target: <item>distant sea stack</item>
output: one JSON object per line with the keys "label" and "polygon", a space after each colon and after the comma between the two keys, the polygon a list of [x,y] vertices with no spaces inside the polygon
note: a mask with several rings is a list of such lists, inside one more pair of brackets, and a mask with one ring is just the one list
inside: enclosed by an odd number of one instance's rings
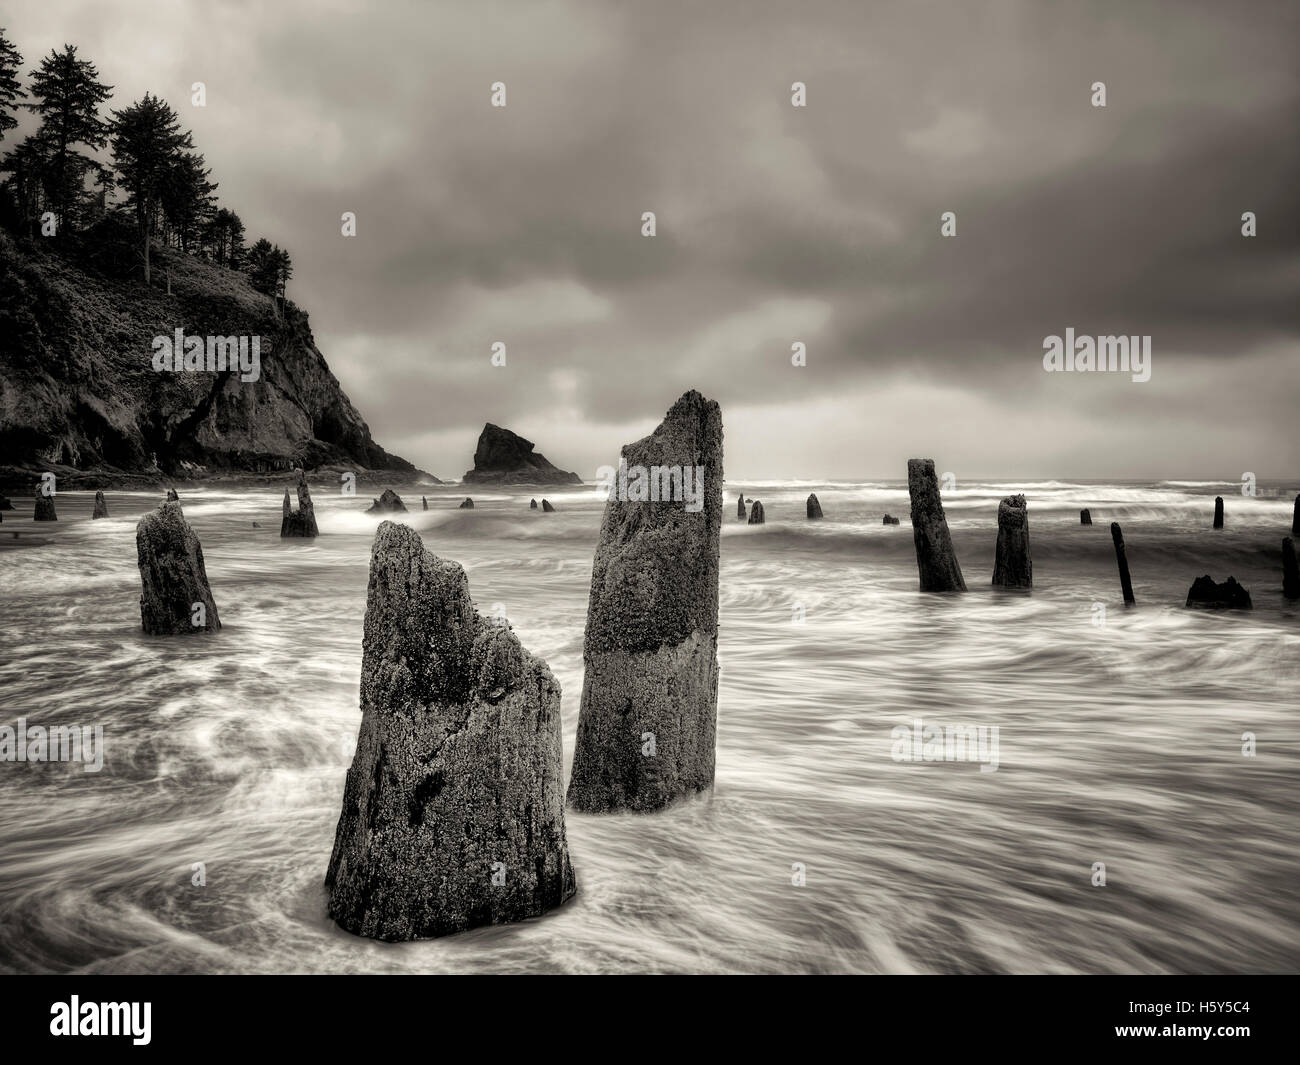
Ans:
{"label": "distant sea stack", "polygon": [[908,480],[911,503],[911,514],[921,591],[932,592],[967,591],[956,557],[942,504],[933,459],[909,459],[908,464]]}
{"label": "distant sea stack", "polygon": [[577,474],[558,469],[541,454],[533,452],[534,444],[507,429],[488,422],[480,434],[474,457],[474,468],[464,474],[463,483],[546,484],[582,484]]}
{"label": "distant sea stack", "polygon": [[1216,497],[1213,524],[1213,528],[1218,529],[1222,529],[1224,525],[1224,508],[1223,497]]}
{"label": "distant sea stack", "polygon": [[714,779],[717,694],[718,573],[723,474],[722,421],[719,405],[690,390],[678,400],[652,434],[621,449],[626,466],[702,468],[701,510],[691,512],[682,501],[636,502],[611,497],[606,503],[593,569],[584,648],[585,675],[568,803],[577,810],[658,810],[684,795],[711,787]]}
{"label": "distant sea stack", "polygon": [[884,514],[882,522],[883,525],[899,525],[901,520],[888,514]]}
{"label": "distant sea stack", "polygon": [[422,496],[422,510],[427,511],[428,509],[427,497]]}
{"label": "distant sea stack", "polygon": [[372,550],[365,619],[360,698],[362,718],[326,878],[329,915],[348,932],[389,942],[429,938],[538,916],[569,899],[577,890],[565,837],[559,686],[545,662],[525,650],[511,629],[476,613],[462,566],[427,552],[414,529],[386,521],[379,526]]}
{"label": "distant sea stack", "polygon": [[459,505],[458,509],[474,509],[474,504],[473,499],[468,497]]}
{"label": "distant sea stack", "polygon": [[35,496],[33,520],[38,522],[51,521],[57,521],[54,494],[45,494],[42,483],[38,483],[35,489]]}
{"label": "distant sea stack", "polygon": [[542,509],[544,513],[553,513],[557,510],[547,499],[543,498],[542,503]]}
{"label": "distant sea stack", "polygon": [[746,520],[746,508],[743,493],[737,498],[737,518],[740,520]]}
{"label": "distant sea stack", "polygon": [[398,495],[390,489],[386,489],[379,498],[373,500],[372,506],[365,513],[383,513],[406,512],[406,508]]}
{"label": "distant sea stack", "polygon": [[815,493],[809,496],[806,502],[807,518],[811,520],[821,519],[823,516],[821,506]]}
{"label": "distant sea stack", "polygon": [[753,500],[747,524],[752,525],[760,525],[765,523],[765,515],[763,506],[761,501]]}
{"label": "distant sea stack", "polygon": [[1093,525],[1089,509],[1082,509],[1080,512],[1080,525]]}
{"label": "distant sea stack", "polygon": [[202,549],[198,537],[184,517],[179,501],[168,501],[139,520],[136,533],[137,556],[142,586],[140,602],[143,632],[150,635],[179,635],[218,630],[221,626],[206,574]]}
{"label": "distant sea stack", "polygon": [[1186,603],[1187,607],[1197,606],[1218,609],[1252,609],[1250,593],[1230,576],[1221,584],[1215,582],[1211,576],[1205,575],[1196,579],[1189,591]]}
{"label": "distant sea stack", "polygon": [[1300,571],[1297,567],[1297,557],[1294,538],[1286,537],[1283,541],[1283,595],[1290,600],[1300,598]]}
{"label": "distant sea stack", "polygon": [[288,489],[286,489],[282,508],[282,516],[281,537],[292,537],[313,538],[318,535],[318,528],[304,470],[298,470],[297,496],[298,500],[298,509],[295,513],[291,507]]}
{"label": "distant sea stack", "polygon": [[166,501],[179,501],[178,493],[173,489],[168,489],[166,497]]}
{"label": "distant sea stack", "polygon": [[530,509],[538,509],[538,505],[537,500],[534,498],[530,500]]}
{"label": "distant sea stack", "polygon": [[1032,588],[1032,570],[1026,502],[1024,495],[1013,495],[1000,500],[998,515],[998,531],[995,562],[992,584],[996,586],[1015,588]]}
{"label": "distant sea stack", "polygon": [[95,493],[92,519],[108,518],[109,514],[103,491],[100,490]]}

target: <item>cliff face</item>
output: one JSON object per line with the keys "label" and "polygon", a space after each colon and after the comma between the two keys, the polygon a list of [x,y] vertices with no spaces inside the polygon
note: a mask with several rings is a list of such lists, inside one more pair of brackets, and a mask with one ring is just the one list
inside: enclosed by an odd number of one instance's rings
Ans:
{"label": "cliff face", "polygon": [[[174,252],[159,250],[152,288],[145,288],[124,233],[110,222],[54,254],[34,242],[18,242],[0,232],[0,476],[22,481],[30,471],[50,469],[57,473],[164,474],[170,477],[330,466],[417,474],[414,466],[377,445],[315,345],[306,315],[289,302],[281,312],[270,298],[253,290],[242,274]],[[184,336],[261,337],[256,380],[241,380],[240,370],[155,370],[154,337],[174,337],[179,328]]]}
{"label": "cliff face", "polygon": [[479,438],[474,458],[475,467],[464,475],[464,483],[562,484],[582,484],[581,479],[576,473],[560,470],[539,453],[533,452],[534,444],[507,429],[487,422]]}

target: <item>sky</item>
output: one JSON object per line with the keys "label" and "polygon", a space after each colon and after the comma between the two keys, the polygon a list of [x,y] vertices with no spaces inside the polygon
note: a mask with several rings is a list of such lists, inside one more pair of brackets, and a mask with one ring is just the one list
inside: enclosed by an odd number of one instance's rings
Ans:
{"label": "sky", "polygon": [[[444,478],[465,472],[484,421],[517,430],[557,465],[590,479],[691,387],[722,404],[727,479],[903,479],[908,457],[931,457],[960,478],[1295,478],[1300,475],[1300,4],[1267,0],[1047,4],[1025,0],[577,2],[143,2],[139,0],[48,0],[11,7],[6,28],[30,68],[50,49],[73,42],[114,88],[114,108],[153,92],[173,104],[211,166],[221,202],[294,257],[290,297],[309,313],[319,349],[383,447]],[[1046,372],[1043,341],[1070,328],[1078,335],[1151,336],[1151,375]],[[356,237],[341,235],[342,212],[356,212]],[[505,83],[506,107],[492,107],[492,83]],[[206,84],[206,107],[190,103],[193,82]],[[806,85],[806,107],[792,107],[792,83]],[[492,366],[492,343],[506,344],[506,366]],[[1255,212],[1257,236],[1241,235],[1245,211]],[[943,212],[956,214],[956,235],[941,235]],[[806,345],[806,366],[791,365],[793,343]],[[655,212],[656,235],[641,235],[645,211]],[[1106,106],[1094,106],[1094,82],[1105,83]]]}

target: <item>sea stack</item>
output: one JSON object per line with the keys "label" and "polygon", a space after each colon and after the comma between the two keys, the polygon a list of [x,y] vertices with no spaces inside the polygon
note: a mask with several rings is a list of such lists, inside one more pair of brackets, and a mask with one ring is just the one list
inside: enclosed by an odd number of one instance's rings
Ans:
{"label": "sea stack", "polygon": [[138,562],[142,586],[140,602],[143,632],[152,635],[179,635],[218,630],[221,626],[206,574],[202,549],[198,537],[185,519],[179,501],[168,501],[143,517],[137,525],[136,539]]}
{"label": "sea stack", "polygon": [[547,499],[543,498],[542,503],[542,509],[544,513],[554,513],[556,509]]}
{"label": "sea stack", "polygon": [[534,498],[530,500],[530,509],[538,509],[538,501]]}
{"label": "sea stack", "polygon": [[281,537],[292,537],[313,538],[318,535],[318,529],[314,513],[314,509],[304,471],[300,469],[297,487],[298,509],[295,513],[291,507],[288,489],[286,489],[282,509]]}
{"label": "sea stack", "polygon": [[427,497],[422,496],[422,510],[427,511],[428,509]]}
{"label": "sea stack", "polygon": [[743,493],[737,498],[737,518],[740,520],[746,520],[746,508]]}
{"label": "sea stack", "polygon": [[888,514],[884,514],[882,522],[883,525],[899,525],[901,520]]}
{"label": "sea stack", "polygon": [[765,515],[763,506],[761,501],[754,500],[752,503],[748,520],[748,525],[760,525],[765,523]]}
{"label": "sea stack", "polygon": [[1250,593],[1230,576],[1221,584],[1215,582],[1211,576],[1205,575],[1195,580],[1189,592],[1186,603],[1187,607],[1197,606],[1215,609],[1252,609]]}
{"label": "sea stack", "polygon": [[1290,600],[1300,598],[1300,571],[1297,567],[1297,557],[1294,538],[1287,537],[1283,539],[1283,595]]}
{"label": "sea stack", "polygon": [[508,923],[540,915],[574,896],[575,880],[567,849],[563,804],[560,687],[545,662],[525,650],[510,627],[476,613],[463,567],[427,552],[415,530],[386,520],[379,525],[372,550],[365,619],[360,694],[362,718],[326,878],[329,915],[348,932],[388,942],[439,937],[483,925]]}
{"label": "sea stack", "polygon": [[477,443],[474,459],[474,468],[464,474],[463,483],[532,484],[581,484],[581,478],[575,473],[559,469],[541,454],[534,451],[534,444],[509,430],[490,423],[486,423]]}
{"label": "sea stack", "polygon": [[1080,511],[1080,525],[1091,525],[1093,524],[1090,513],[1090,510],[1085,508]]}
{"label": "sea stack", "polygon": [[180,501],[177,492],[173,489],[168,489],[166,497],[166,501]]}
{"label": "sea stack", "polygon": [[908,464],[908,480],[911,503],[911,515],[918,566],[920,591],[929,592],[967,591],[956,557],[942,504],[933,459],[909,459]]}
{"label": "sea stack", "polygon": [[1002,499],[999,505],[995,565],[992,582],[996,586],[1015,588],[1032,588],[1032,570],[1026,502],[1024,495],[1014,495]]}
{"label": "sea stack", "polygon": [[92,519],[108,518],[109,516],[106,502],[103,491],[100,490],[95,493]]}
{"label": "sea stack", "polygon": [[1220,496],[1215,499],[1215,507],[1213,523],[1213,528],[1222,530],[1224,522],[1224,509],[1223,498]]}
{"label": "sea stack", "polygon": [[378,499],[373,500],[372,506],[365,513],[379,513],[406,512],[406,508],[398,495],[390,489],[386,489]]}
{"label": "sea stack", "polygon": [[35,489],[35,498],[33,520],[38,522],[51,521],[57,521],[54,494],[45,494],[43,483],[38,483]]}
{"label": "sea stack", "polygon": [[712,787],[714,778],[717,693],[718,572],[723,480],[722,420],[719,405],[691,390],[678,399],[652,434],[621,449],[627,467],[681,467],[685,476],[694,475],[700,510],[689,510],[684,500],[634,501],[611,497],[606,504],[593,569],[584,647],[585,674],[568,802],[575,810],[657,810],[688,794]]}
{"label": "sea stack", "polygon": [[474,504],[473,499],[468,497],[459,505],[458,509],[474,509]]}
{"label": "sea stack", "polygon": [[821,506],[815,493],[809,496],[806,502],[807,518],[811,520],[821,519],[823,516]]}
{"label": "sea stack", "polygon": [[1116,555],[1124,600],[1126,604],[1134,604],[1135,600],[1130,577],[1122,531],[1119,523],[1112,523],[1110,527]]}

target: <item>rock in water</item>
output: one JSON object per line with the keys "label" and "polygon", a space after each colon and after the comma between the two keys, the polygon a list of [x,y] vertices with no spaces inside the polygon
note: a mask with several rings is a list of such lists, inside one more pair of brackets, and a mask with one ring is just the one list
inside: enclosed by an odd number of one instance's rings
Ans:
{"label": "rock in water", "polygon": [[422,496],[422,510],[426,511],[428,510],[427,497]]}
{"label": "rock in water", "polygon": [[298,509],[296,513],[291,509],[289,493],[286,488],[283,506],[281,537],[294,537],[313,538],[318,535],[318,529],[314,513],[314,509],[304,471],[298,470],[299,478],[297,487]]}
{"label": "rock in water", "polygon": [[38,484],[35,490],[35,499],[33,520],[38,522],[51,521],[57,521],[54,496],[45,494],[43,490],[43,485]]}
{"label": "rock in water", "polygon": [[695,485],[703,509],[691,512],[683,501],[638,502],[611,497],[606,504],[593,569],[584,648],[585,675],[568,803],[577,810],[660,809],[682,796],[711,787],[714,779],[717,693],[718,572],[723,480],[722,423],[719,405],[690,390],[675,403],[654,433],[621,449],[626,465],[691,467],[704,481]]}
{"label": "rock in water", "polygon": [[811,520],[820,519],[823,517],[822,510],[816,494],[810,494],[806,502],[807,518]]}
{"label": "rock in water", "polygon": [[[11,500],[9,500],[7,496],[0,494],[0,510],[11,510],[15,509]],[[1300,495],[1297,498],[1297,514],[1300,514]]]}
{"label": "rock in water", "polygon": [[746,520],[746,508],[743,493],[737,498],[737,518],[740,520]]}
{"label": "rock in water", "polygon": [[166,501],[180,501],[177,492],[173,489],[168,489],[166,497]]}
{"label": "rock in water", "polygon": [[1224,522],[1224,510],[1223,497],[1216,497],[1213,524],[1213,528],[1222,530]]}
{"label": "rock in water", "polygon": [[1223,584],[1218,584],[1207,574],[1195,580],[1187,597],[1186,606],[1200,606],[1218,609],[1252,609],[1250,593],[1230,576]]}
{"label": "rock in water", "polygon": [[386,489],[379,498],[374,500],[372,506],[367,509],[367,513],[406,512],[406,508],[398,495],[391,490]]}
{"label": "rock in water", "polygon": [[543,498],[542,503],[542,510],[546,513],[554,513],[556,509],[547,499]]}
{"label": "rock in water", "polygon": [[363,715],[326,879],[329,915],[351,933],[392,942],[427,938],[534,917],[566,901],[576,890],[567,848],[563,804],[560,687],[545,663],[525,650],[511,629],[476,613],[463,568],[426,550],[414,529],[386,521],[379,525],[372,551],[366,609],[360,702]]}
{"label": "rock in water", "polygon": [[1135,600],[1126,555],[1126,551],[1121,526],[1113,522],[1110,527],[1120,575],[1123,597],[1126,604],[1135,604]]}
{"label": "rock in water", "polygon": [[474,509],[474,504],[473,499],[468,497],[459,505],[458,509]]}
{"label": "rock in water", "polygon": [[752,525],[760,525],[765,523],[765,515],[763,506],[761,501],[753,501],[752,504],[747,524]]}
{"label": "rock in water", "polygon": [[1297,558],[1294,539],[1290,536],[1283,539],[1283,595],[1290,600],[1300,598],[1300,571],[1297,567]]}
{"label": "rock in water", "polygon": [[537,500],[534,498],[530,500],[530,509],[537,509],[538,505]]}
{"label": "rock in water", "polygon": [[1080,512],[1080,525],[1093,525],[1089,509],[1082,509]]}
{"label": "rock in water", "polygon": [[1295,500],[1293,512],[1292,536],[1300,536],[1300,494],[1298,494]]}
{"label": "rock in water", "polygon": [[475,451],[474,468],[466,473],[463,479],[465,483],[550,484],[581,484],[581,480],[576,473],[560,470],[541,454],[534,452],[534,444],[507,429],[487,422],[481,432]]}
{"label": "rock in water", "polygon": [[934,592],[967,591],[952,543],[942,504],[933,459],[909,459],[908,464],[908,478],[911,503],[911,518],[920,579],[920,590]]}
{"label": "rock in water", "polygon": [[900,525],[900,519],[885,513],[882,523],[884,525]]}
{"label": "rock in water", "polygon": [[1003,498],[999,505],[995,566],[992,583],[996,586],[1020,588],[1032,588],[1032,569],[1027,516],[1027,505],[1023,494]]}
{"label": "rock in water", "polygon": [[143,632],[151,635],[186,634],[218,630],[221,626],[206,574],[202,549],[198,537],[185,519],[179,501],[168,501],[143,517],[137,525],[136,540],[142,591],[140,602]]}
{"label": "rock in water", "polygon": [[96,492],[94,500],[94,506],[92,515],[92,519],[108,518],[109,516],[105,498],[102,490]]}

